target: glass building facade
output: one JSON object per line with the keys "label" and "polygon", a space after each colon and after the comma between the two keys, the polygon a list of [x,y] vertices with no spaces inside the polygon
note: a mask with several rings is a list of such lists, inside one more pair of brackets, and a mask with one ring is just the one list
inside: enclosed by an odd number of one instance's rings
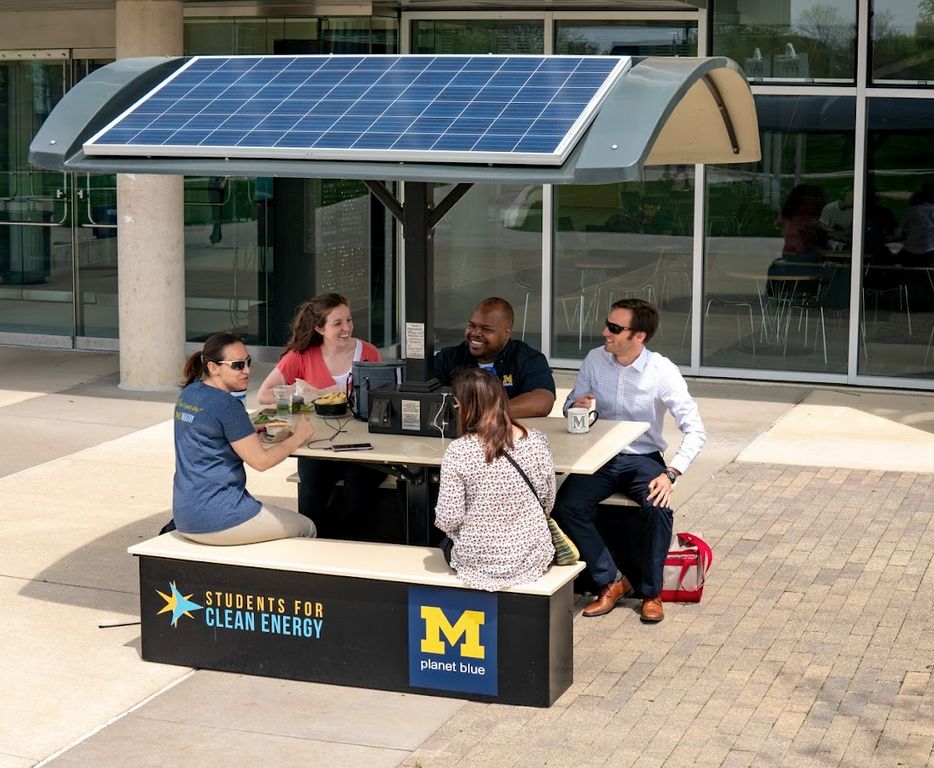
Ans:
{"label": "glass building facade", "polygon": [[[458,341],[473,305],[490,294],[504,296],[516,307],[516,334],[543,350],[555,368],[574,368],[598,342],[609,303],[624,296],[641,296],[660,304],[663,324],[652,345],[692,375],[934,389],[934,68],[934,4],[909,0],[711,0],[701,9],[684,2],[655,3],[650,11],[615,3],[603,10],[536,11],[524,6],[451,11],[386,9],[381,15],[311,16],[265,4],[186,4],[184,42],[186,54],[419,53],[509,53],[659,56],[724,55],[736,60],[749,79],[756,100],[763,159],[752,165],[650,167],[635,182],[591,186],[476,184],[439,224],[434,237],[435,343]],[[335,179],[191,177],[185,179],[186,321],[189,341],[230,328],[274,358],[285,340],[294,307],[306,297],[331,289],[349,295],[359,334],[390,351],[399,343],[405,251],[394,221],[361,183]],[[0,52],[0,342],[113,349],[118,341],[115,178],[37,171],[25,161],[28,144],[44,117],[75,82],[113,58],[112,52],[73,48]],[[439,201],[451,188],[437,184]]]}

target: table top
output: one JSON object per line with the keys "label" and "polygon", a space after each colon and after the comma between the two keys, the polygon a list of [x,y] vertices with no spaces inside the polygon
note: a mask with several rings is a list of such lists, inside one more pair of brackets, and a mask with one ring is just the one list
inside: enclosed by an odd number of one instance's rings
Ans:
{"label": "table top", "polygon": [[625,259],[618,257],[607,258],[591,257],[587,257],[574,260],[574,266],[580,269],[593,270],[614,270],[625,271],[629,269],[630,265]]}
{"label": "table top", "polygon": [[874,270],[909,271],[915,271],[934,272],[934,266],[909,265],[895,264],[874,264],[870,263],[865,266],[866,269]]}
{"label": "table top", "polygon": [[[369,432],[367,423],[353,418],[331,419],[313,418],[316,429],[314,440],[322,438],[322,442],[299,448],[292,454],[297,456],[360,462],[373,462],[420,466],[440,466],[444,451],[450,443],[451,439],[409,435],[395,435]],[[538,429],[548,437],[556,469],[558,473],[592,474],[649,428],[649,423],[598,419],[588,434],[571,434],[567,432],[567,420],[562,417],[541,417],[520,420],[522,424]],[[327,447],[336,444],[371,443],[373,450],[334,452]],[[333,437],[333,441],[327,441],[339,424],[343,425],[344,432]]]}
{"label": "table top", "polygon": [[[852,254],[848,252],[822,251],[820,254],[820,259],[817,266],[821,268],[842,269],[847,269],[851,267],[852,259]],[[813,268],[812,263],[807,266]]]}
{"label": "table top", "polygon": [[624,251],[604,249],[591,249],[586,253],[574,259],[574,265],[581,269],[618,270],[623,271],[643,267],[657,262],[658,256],[640,258]]}
{"label": "table top", "polygon": [[729,272],[728,276],[752,280],[762,281],[766,280],[771,281],[777,281],[790,282],[826,279],[827,275],[815,274],[782,274],[766,275],[758,273],[751,273]]}

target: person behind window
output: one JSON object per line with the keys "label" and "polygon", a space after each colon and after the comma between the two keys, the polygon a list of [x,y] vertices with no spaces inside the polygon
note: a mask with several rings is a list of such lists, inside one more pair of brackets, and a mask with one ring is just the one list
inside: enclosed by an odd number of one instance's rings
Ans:
{"label": "person behind window", "polygon": [[925,185],[922,189],[911,196],[905,216],[903,227],[904,246],[899,255],[899,261],[906,266],[928,266],[934,263],[934,188],[930,185]]}
{"label": "person behind window", "polygon": [[871,183],[867,186],[865,219],[863,289],[873,292],[876,305],[882,293],[899,291],[905,272],[885,268],[900,264],[902,258],[898,247],[891,243],[898,233],[898,221],[894,213],[880,202],[874,187]]}
{"label": "person behind window", "polygon": [[792,189],[781,211],[777,223],[784,236],[782,256],[785,260],[801,263],[816,262],[820,260],[820,251],[826,247],[826,234],[820,223],[819,218],[825,204],[824,192],[821,188],[813,185],[801,184]]}
{"label": "person behind window", "polygon": [[870,182],[867,187],[866,197],[864,251],[869,262],[888,263],[893,251],[888,247],[898,231],[898,221],[891,209],[881,203],[874,185]]}
{"label": "person behind window", "polygon": [[[273,386],[298,384],[306,403],[328,392],[337,391],[346,392],[348,378],[354,361],[380,362],[381,355],[374,345],[353,336],[354,326],[348,300],[338,293],[325,293],[314,297],[300,306],[292,322],[292,331],[281,359],[262,384],[257,395],[257,403],[269,404],[274,402]],[[372,518],[373,494],[385,477],[385,472],[357,463],[298,457],[299,487],[298,502],[299,513],[317,519],[319,535],[324,537],[369,535],[369,529],[360,522]],[[343,480],[343,495],[332,498],[336,483]]]}
{"label": "person behind window", "polygon": [[174,435],[176,467],[173,483],[173,517],[178,532],[195,542],[219,545],[235,545],[292,537],[314,537],[316,528],[310,519],[291,511],[255,499],[247,490],[244,463],[261,472],[279,464],[314,434],[314,426],[303,416],[294,421],[292,434],[283,441],[264,447],[241,402],[230,393],[246,390],[249,380],[251,359],[242,341],[230,333],[216,333],[207,339],[202,349],[188,357],[183,370],[183,387],[175,406]]}
{"label": "person behind window", "polygon": [[638,232],[647,234],[666,235],[674,234],[674,221],[673,216],[662,208],[661,199],[656,196],[647,196],[638,201],[638,210],[634,213],[627,209],[621,200],[620,211],[608,217],[603,226],[604,231],[621,232]]}
{"label": "person behind window", "polygon": [[849,187],[844,189],[838,198],[825,205],[821,211],[819,220],[829,239],[829,245],[836,250],[849,250],[852,242],[853,212],[853,189]]}
{"label": "person behind window", "polygon": [[[469,587],[491,591],[536,580],[547,571],[554,557],[554,549],[546,518],[554,503],[556,485],[554,465],[547,438],[539,431],[514,421],[506,392],[497,377],[478,367],[460,371],[452,384],[461,436],[449,445],[442,459],[435,525],[448,536],[451,544],[442,547],[451,566]],[[507,452],[522,469],[535,489],[530,488],[514,465],[506,457]]]}
{"label": "person behind window", "polygon": [[669,235],[673,234],[673,216],[662,208],[660,198],[653,196],[646,196],[642,203],[638,230],[643,233]]}

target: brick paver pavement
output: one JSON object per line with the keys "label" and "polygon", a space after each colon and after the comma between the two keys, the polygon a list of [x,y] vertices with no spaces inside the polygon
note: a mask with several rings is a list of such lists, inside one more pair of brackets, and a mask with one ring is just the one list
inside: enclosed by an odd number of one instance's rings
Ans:
{"label": "brick paver pavement", "polygon": [[934,491],[934,475],[733,463],[711,479],[676,514],[676,529],[701,532],[713,546],[715,559],[701,605],[666,605],[666,619],[657,626],[642,626],[633,600],[600,619],[575,618],[575,683],[550,709],[469,703],[404,763],[407,768],[543,766],[791,766],[795,767],[934,766]]}

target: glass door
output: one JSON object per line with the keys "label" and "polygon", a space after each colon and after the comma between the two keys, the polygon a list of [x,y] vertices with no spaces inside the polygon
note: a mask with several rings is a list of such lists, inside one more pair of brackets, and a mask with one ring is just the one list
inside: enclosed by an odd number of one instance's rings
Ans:
{"label": "glass door", "polygon": [[71,184],[66,174],[44,171],[31,167],[28,162],[28,147],[37,130],[66,90],[69,77],[69,62],[65,52],[48,52],[48,58],[37,57],[30,60],[7,58],[0,51],[0,334],[13,333],[34,336],[72,336],[74,323],[73,302],[74,292],[71,235]]}
{"label": "glass door", "polygon": [[68,51],[29,52],[27,61],[21,52],[0,52],[0,338],[7,335],[36,344],[59,346],[101,346],[99,341],[85,342],[84,337],[117,339],[116,218],[115,177],[66,174],[36,169],[27,162],[29,145],[40,126],[71,85],[110,61],[106,59],[71,59]]}
{"label": "glass door", "polygon": [[78,298],[75,309],[76,346],[100,346],[99,342],[90,342],[89,338],[117,340],[118,333],[116,180],[114,175],[100,176],[88,174],[79,174],[74,177],[74,240],[76,268],[76,286]]}
{"label": "glass door", "polygon": [[[73,238],[75,262],[75,287],[77,299],[75,303],[75,346],[115,349],[118,336],[117,233],[116,176],[112,174],[106,175],[76,174],[71,185],[74,227]],[[72,66],[73,82],[77,82],[97,69],[109,63],[111,59],[75,59]]]}

